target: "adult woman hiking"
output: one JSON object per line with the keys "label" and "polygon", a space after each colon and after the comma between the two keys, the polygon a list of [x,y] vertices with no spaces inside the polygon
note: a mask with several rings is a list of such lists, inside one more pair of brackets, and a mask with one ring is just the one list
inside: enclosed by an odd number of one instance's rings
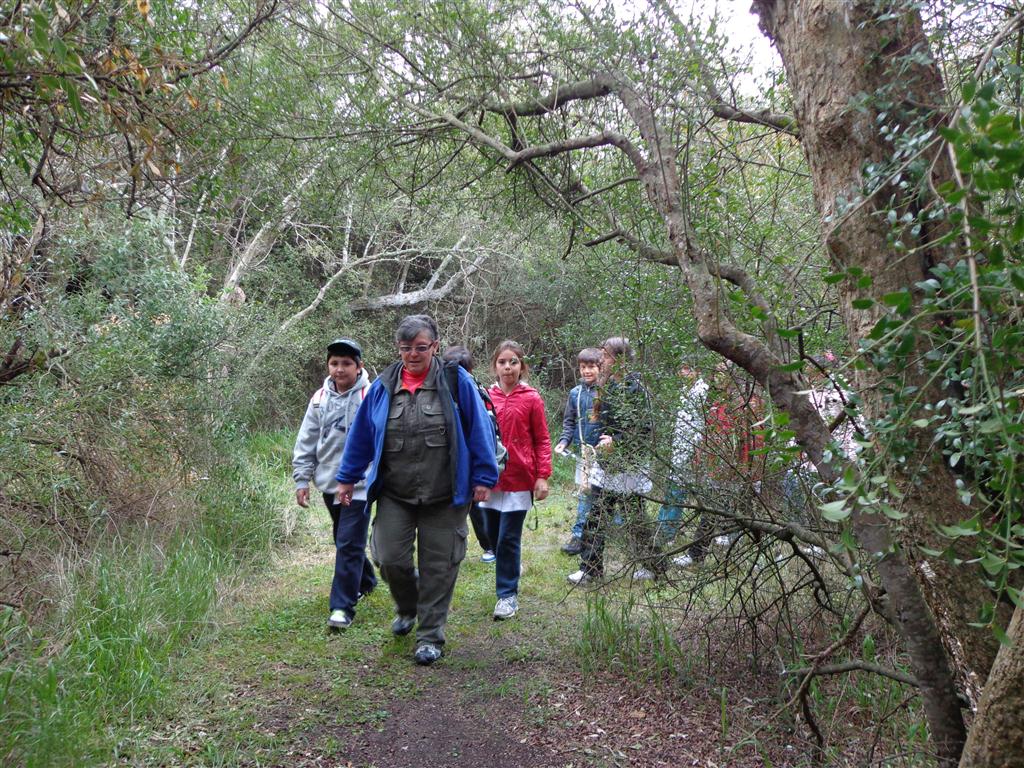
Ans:
{"label": "adult woman hiking", "polygon": [[455,365],[456,392],[451,391],[446,370],[437,357],[439,334],[435,321],[427,315],[411,315],[401,320],[395,335],[400,360],[384,370],[368,391],[352,425],[336,478],[338,503],[349,505],[355,484],[365,476],[368,502],[377,501],[371,549],[397,606],[391,632],[405,636],[416,626],[415,662],[426,666],[442,657],[447,616],[460,565],[466,553],[467,514],[472,501],[485,501],[499,476],[490,421],[471,375]]}

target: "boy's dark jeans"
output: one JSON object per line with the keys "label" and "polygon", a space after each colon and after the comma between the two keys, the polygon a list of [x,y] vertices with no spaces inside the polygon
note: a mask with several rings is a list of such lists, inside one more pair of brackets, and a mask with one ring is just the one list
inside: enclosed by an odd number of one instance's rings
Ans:
{"label": "boy's dark jeans", "polygon": [[663,566],[654,546],[652,526],[644,515],[644,499],[641,495],[613,493],[596,486],[591,489],[593,505],[583,529],[583,547],[581,555],[581,568],[588,576],[601,577],[604,571],[604,552],[607,530],[617,515],[623,519],[629,557],[650,570],[663,570]]}
{"label": "boy's dark jeans", "polygon": [[324,493],[323,498],[331,516],[334,539],[336,548],[335,569],[330,596],[330,610],[344,610],[349,617],[355,616],[355,606],[360,594],[368,594],[375,588],[377,581],[373,566],[366,554],[366,542],[370,519],[370,512],[365,500],[353,500],[347,508],[334,502],[334,495]]}

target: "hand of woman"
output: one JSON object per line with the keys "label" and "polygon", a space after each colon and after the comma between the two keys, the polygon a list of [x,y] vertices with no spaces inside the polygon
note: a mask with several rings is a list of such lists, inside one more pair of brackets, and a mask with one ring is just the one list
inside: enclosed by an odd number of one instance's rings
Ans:
{"label": "hand of woman", "polygon": [[540,501],[544,500],[549,495],[549,487],[546,479],[542,478],[538,478],[535,483],[534,490],[534,496],[535,500]]}
{"label": "hand of woman", "polygon": [[612,436],[606,434],[600,435],[599,441],[596,448],[603,451],[607,451],[611,450],[614,440]]}
{"label": "hand of woman", "polygon": [[490,489],[484,486],[474,486],[473,491],[473,501],[478,502],[482,502],[487,501],[490,495]]}
{"label": "hand of woman", "polygon": [[309,487],[296,489],[296,503],[301,507],[306,508],[308,507],[309,493]]}

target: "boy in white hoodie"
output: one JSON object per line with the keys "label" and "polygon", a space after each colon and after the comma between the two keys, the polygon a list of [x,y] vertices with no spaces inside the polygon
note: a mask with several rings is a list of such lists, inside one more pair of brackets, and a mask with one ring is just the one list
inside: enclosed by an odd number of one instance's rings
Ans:
{"label": "boy in white hoodie", "polygon": [[329,629],[338,630],[348,628],[354,619],[356,601],[373,590],[377,582],[373,567],[366,553],[366,540],[370,517],[364,480],[355,486],[351,504],[344,507],[336,503],[333,490],[337,483],[334,478],[342,455],[350,426],[370,384],[369,378],[363,367],[361,347],[353,339],[339,338],[327,345],[327,376],[323,385],[311,398],[296,440],[292,459],[297,504],[308,508],[310,479],[321,492],[332,519],[336,550],[335,569],[330,596]]}

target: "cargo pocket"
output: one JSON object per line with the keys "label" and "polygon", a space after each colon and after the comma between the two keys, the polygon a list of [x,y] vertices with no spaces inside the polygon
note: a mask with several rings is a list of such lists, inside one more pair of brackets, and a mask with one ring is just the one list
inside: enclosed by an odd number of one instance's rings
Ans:
{"label": "cargo pocket", "polygon": [[[381,566],[381,560],[377,550],[377,541],[376,526],[377,520],[375,515],[370,525],[369,537],[369,546],[370,558],[372,562],[376,567],[379,570]],[[369,504],[368,504],[366,508],[369,515]]]}
{"label": "cargo pocket", "polygon": [[468,525],[463,524],[453,529],[453,536],[452,557],[451,561],[452,565],[456,565],[462,562],[466,555],[467,551]]}

